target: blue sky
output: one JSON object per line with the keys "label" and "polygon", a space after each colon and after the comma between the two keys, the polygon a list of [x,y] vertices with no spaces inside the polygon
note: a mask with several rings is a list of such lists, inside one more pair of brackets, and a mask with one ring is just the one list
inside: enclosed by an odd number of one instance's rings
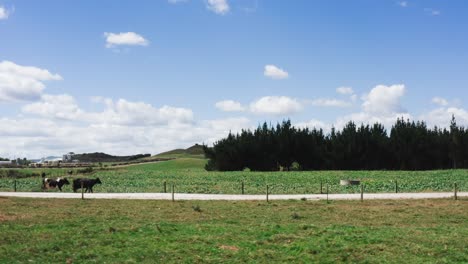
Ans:
{"label": "blue sky", "polygon": [[14,157],[19,156],[36,157],[61,154],[68,151],[83,152],[103,151],[114,154],[153,153],[202,142],[211,143],[232,131],[254,127],[261,121],[275,122],[290,118],[296,126],[322,127],[326,130],[333,126],[339,127],[351,119],[359,123],[381,122],[389,128],[397,117],[426,120],[430,125],[446,126],[454,113],[460,124],[468,125],[467,101],[468,70],[468,3],[462,0],[390,1],[354,0],[350,1],[227,0],[91,1],[24,1],[0,0],[0,156]]}

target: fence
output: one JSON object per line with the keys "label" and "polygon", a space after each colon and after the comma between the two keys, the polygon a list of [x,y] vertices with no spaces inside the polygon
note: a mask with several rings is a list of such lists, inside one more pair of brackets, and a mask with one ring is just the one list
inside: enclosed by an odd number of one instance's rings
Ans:
{"label": "fence", "polygon": [[[337,182],[332,182],[324,180],[307,184],[297,184],[271,183],[263,184],[255,183],[244,180],[234,182],[229,186],[223,186],[224,189],[217,186],[215,182],[195,182],[191,184],[185,184],[171,180],[165,180],[161,182],[155,182],[138,191],[137,189],[123,189],[119,188],[113,189],[116,185],[115,181],[107,186],[96,186],[97,192],[159,192],[166,193],[171,192],[173,198],[176,187],[178,192],[183,193],[238,194],[266,194],[267,201],[270,194],[320,194],[343,193],[359,193],[363,201],[365,197],[364,193],[415,192],[428,191],[415,189],[414,186],[408,185],[403,181],[394,180],[379,184],[369,184],[365,182],[359,186],[342,186]],[[17,191],[36,192],[41,191],[42,177],[37,176],[26,178],[0,178],[0,191]],[[454,194],[454,199],[458,199],[458,192],[460,192],[460,184],[454,181],[450,190],[441,190],[445,192],[452,191]],[[48,178],[64,177],[63,173],[59,172],[47,175]],[[65,191],[70,192],[72,188],[65,186]],[[80,174],[69,178],[85,177]],[[122,181],[119,185],[126,185]],[[103,184],[107,184],[104,179]],[[438,189],[436,191],[442,191]]]}

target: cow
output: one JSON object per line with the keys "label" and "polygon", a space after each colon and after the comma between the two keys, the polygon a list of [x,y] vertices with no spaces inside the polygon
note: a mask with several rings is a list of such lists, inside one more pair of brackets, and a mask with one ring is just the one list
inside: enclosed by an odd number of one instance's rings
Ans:
{"label": "cow", "polygon": [[85,192],[89,192],[92,193],[93,191],[93,189],[92,189],[95,184],[102,184],[102,183],[99,178],[93,179],[82,178],[78,178],[74,180],[73,181],[73,191],[75,192],[79,189],[83,187],[85,190]]}
{"label": "cow", "polygon": [[61,192],[62,190],[63,185],[68,185],[71,183],[65,178],[56,178],[58,179],[43,178],[42,184],[42,188],[45,189],[54,189],[58,187],[58,188]]}

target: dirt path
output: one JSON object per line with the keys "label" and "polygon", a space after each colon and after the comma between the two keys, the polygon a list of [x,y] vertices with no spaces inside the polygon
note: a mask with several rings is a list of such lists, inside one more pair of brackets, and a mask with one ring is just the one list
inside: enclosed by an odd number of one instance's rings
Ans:
{"label": "dirt path", "polygon": [[154,160],[156,161],[141,162],[137,163],[133,163],[122,165],[124,164],[119,165],[109,166],[106,168],[119,168],[132,166],[148,164],[158,163],[167,161],[169,160]]}
{"label": "dirt path", "polygon": [[[85,193],[84,196],[87,199],[130,199],[153,200],[172,200],[172,193]],[[429,199],[453,198],[454,192],[441,192],[439,193],[364,193],[364,200],[371,199],[385,200],[388,199]],[[248,195],[226,194],[197,194],[175,193],[174,200],[226,200],[230,201],[245,200],[266,200],[266,195]],[[81,193],[37,192],[0,192],[0,197],[13,197],[36,198],[54,198],[77,199],[81,199]],[[327,194],[305,194],[283,195],[272,195],[268,195],[270,200],[297,200],[306,198],[308,200],[323,200],[327,199]],[[358,200],[361,198],[360,194],[328,194],[328,200]],[[457,197],[468,197],[468,192],[460,192]]]}

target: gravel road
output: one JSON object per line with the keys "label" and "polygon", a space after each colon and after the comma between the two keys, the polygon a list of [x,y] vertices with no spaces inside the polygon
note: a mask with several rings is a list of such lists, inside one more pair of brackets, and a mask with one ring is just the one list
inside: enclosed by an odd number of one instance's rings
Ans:
{"label": "gravel road", "polygon": [[[364,199],[386,200],[399,199],[430,199],[453,198],[454,192],[439,192],[437,193],[364,193]],[[128,199],[151,200],[172,200],[172,193],[84,193],[85,199]],[[174,200],[223,200],[230,201],[253,200],[266,200],[266,195],[248,195],[226,194],[198,194],[174,193]],[[0,197],[44,198],[77,199],[81,199],[81,193],[40,192],[0,192]],[[299,194],[287,195],[269,194],[269,200],[297,200],[305,198],[308,200],[323,200],[327,199],[327,194]],[[361,198],[360,194],[328,194],[328,200],[358,200]],[[457,197],[468,197],[468,192],[459,192]]]}

